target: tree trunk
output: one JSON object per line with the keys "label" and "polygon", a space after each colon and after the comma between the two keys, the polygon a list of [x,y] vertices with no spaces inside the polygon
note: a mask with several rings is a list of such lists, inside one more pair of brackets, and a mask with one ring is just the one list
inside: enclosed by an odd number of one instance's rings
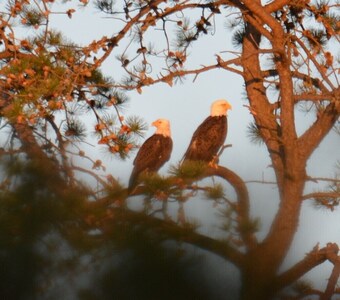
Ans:
{"label": "tree trunk", "polygon": [[259,299],[263,300],[270,299],[279,291],[274,289],[277,285],[276,278],[279,269],[289,249],[297,229],[301,207],[301,196],[304,185],[304,178],[293,181],[288,179],[284,188],[284,196],[276,216],[269,233],[263,242],[258,245],[255,249],[250,251],[246,256],[246,261],[244,265],[241,269],[242,275],[242,289],[241,300],[254,299]]}
{"label": "tree trunk", "polygon": [[281,180],[282,184],[280,188],[280,205],[269,232],[267,236],[254,250],[250,250],[246,257],[246,262],[242,269],[243,281],[243,286],[241,300],[252,299],[272,299],[275,294],[279,291],[274,288],[281,285],[276,280],[279,269],[289,250],[298,226],[302,202],[302,196],[304,188],[306,175],[306,162],[300,158],[299,149],[294,150],[283,157],[285,168],[275,174],[285,174]]}
{"label": "tree trunk", "polygon": [[[273,112],[273,108],[267,96],[259,58],[261,39],[261,35],[255,27],[248,23],[246,27],[243,43],[242,64],[244,68],[243,73],[247,94],[249,98],[250,108],[261,135],[266,145],[271,158],[272,164],[276,177],[280,200],[279,208],[267,237],[253,249],[249,250],[245,257],[245,263],[241,268],[242,280],[241,300],[256,299],[266,300],[271,299],[277,293],[275,281],[280,267],[292,243],[298,224],[306,175],[306,157],[302,157],[300,148],[297,144],[297,138],[294,126],[294,107],[292,93],[280,99],[285,102],[285,115],[280,117],[279,123]],[[281,90],[292,89],[290,74],[286,69],[286,65],[282,63],[280,77]]]}

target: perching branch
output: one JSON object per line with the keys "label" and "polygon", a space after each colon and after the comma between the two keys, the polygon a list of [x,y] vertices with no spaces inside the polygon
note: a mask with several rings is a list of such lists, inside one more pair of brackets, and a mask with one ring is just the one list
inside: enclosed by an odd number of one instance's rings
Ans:
{"label": "perching branch", "polygon": [[251,223],[250,215],[250,211],[248,190],[244,182],[237,174],[230,170],[221,166],[216,167],[218,168],[211,168],[211,167],[207,169],[205,175],[210,176],[217,176],[222,178],[232,185],[235,190],[237,197],[237,213],[239,217],[238,224],[238,229],[241,236],[248,249],[256,248],[257,242],[256,238],[253,232],[242,229],[242,227],[247,228],[247,225]]}

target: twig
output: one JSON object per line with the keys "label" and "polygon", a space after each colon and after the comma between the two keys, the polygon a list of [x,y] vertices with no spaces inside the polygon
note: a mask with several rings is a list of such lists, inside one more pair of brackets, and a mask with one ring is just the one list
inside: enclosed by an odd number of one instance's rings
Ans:
{"label": "twig", "polygon": [[302,196],[302,200],[314,199],[321,198],[328,198],[335,199],[340,198],[340,193],[338,192],[317,192],[308,194]]}
{"label": "twig", "polygon": [[226,148],[232,147],[232,144],[225,144],[227,145],[223,145],[219,151],[217,155],[217,157],[220,157]]}

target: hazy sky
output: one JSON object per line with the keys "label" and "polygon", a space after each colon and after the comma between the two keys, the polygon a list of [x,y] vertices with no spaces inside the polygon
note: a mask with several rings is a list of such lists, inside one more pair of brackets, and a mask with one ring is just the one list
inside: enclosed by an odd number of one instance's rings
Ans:
{"label": "hazy sky", "polygon": [[[214,71],[199,76],[193,84],[192,77],[188,77],[184,84],[177,85],[172,88],[165,84],[143,88],[143,93],[129,92],[130,101],[124,115],[137,115],[143,117],[148,124],[159,118],[166,118],[170,120],[174,146],[172,156],[169,163],[162,168],[161,173],[165,173],[170,164],[176,164],[181,158],[187,147],[193,132],[202,121],[208,116],[211,102],[220,98],[225,98],[232,104],[233,108],[229,115],[229,129],[226,143],[232,144],[232,148],[227,148],[220,160],[220,164],[233,170],[246,180],[261,179],[271,180],[273,173],[269,165],[268,153],[264,147],[251,144],[247,136],[247,126],[252,119],[247,108],[242,105],[246,104],[243,98],[243,81],[238,75],[223,71]],[[287,266],[299,260],[319,242],[322,248],[327,242],[340,242],[340,232],[339,211],[333,212],[313,209],[311,203],[306,202],[302,211],[303,216],[300,222],[300,228],[297,234],[291,250],[287,258]],[[71,20],[63,15],[52,15],[52,26],[57,26],[72,40],[81,44],[85,44],[104,35],[110,36],[119,30],[113,21],[98,12],[94,12],[87,8],[75,13]],[[252,213],[256,216],[261,216],[262,230],[258,236],[263,236],[268,230],[277,207],[276,190],[274,186],[267,185],[263,187],[256,184],[248,184],[249,190],[252,200]],[[332,134],[324,140],[311,159],[315,161],[308,165],[309,175],[320,176],[331,176],[334,170],[333,165],[335,160],[340,158],[340,137]],[[215,58],[205,54],[228,50],[233,50],[230,39],[222,20],[219,20],[214,37],[205,39],[196,45],[199,52],[192,48],[189,52],[195,52],[194,60],[198,65],[203,60],[211,61]],[[106,166],[109,172],[120,178],[122,182],[127,183],[132,167],[132,159],[122,162],[117,159],[111,159],[103,153],[101,147],[92,147],[93,153],[106,158]],[[211,201],[204,203],[191,201],[191,214],[209,224],[217,222],[213,211],[207,214],[207,207],[213,208]],[[103,68],[106,74],[118,79],[121,71],[113,66],[114,57]],[[321,275],[314,271],[312,275],[317,277],[320,284],[324,284],[330,274]],[[308,116],[300,114],[301,119],[299,124],[299,128],[305,128],[308,123]],[[150,136],[155,130],[151,126],[145,137]],[[318,187],[311,184],[311,192]],[[215,229],[206,227],[204,230],[210,231]]]}

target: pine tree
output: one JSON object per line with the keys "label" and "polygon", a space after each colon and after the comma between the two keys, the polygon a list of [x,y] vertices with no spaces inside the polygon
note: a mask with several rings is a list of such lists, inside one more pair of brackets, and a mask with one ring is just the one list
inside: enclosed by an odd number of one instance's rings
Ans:
{"label": "pine tree", "polygon": [[[313,199],[317,206],[332,210],[340,203],[339,175],[329,178],[316,178],[307,172],[307,164],[315,150],[332,129],[339,131],[340,102],[339,97],[339,60],[336,53],[339,42],[339,4],[335,1],[235,1],[172,1],[156,0],[120,1],[102,0],[94,1],[97,10],[115,24],[111,37],[101,36],[87,45],[77,45],[49,26],[51,16],[62,9],[66,19],[82,11],[52,0],[9,0],[0,8],[0,80],[1,162],[4,167],[1,173],[1,238],[6,255],[27,245],[19,258],[36,257],[35,247],[43,239],[49,247],[60,239],[79,252],[75,262],[82,254],[101,249],[107,258],[111,249],[137,247],[128,235],[138,237],[142,232],[146,240],[155,245],[155,252],[164,250],[162,242],[169,240],[184,242],[218,255],[236,266],[242,277],[240,299],[296,299],[314,295],[320,299],[329,299],[338,293],[339,264],[338,245],[333,243],[308,249],[305,257],[286,271],[279,270],[294,239],[299,222],[302,204]],[[153,173],[142,178],[143,182],[133,194],[143,196],[144,209],[139,212],[129,209],[127,189],[113,176],[102,177],[105,167],[101,159],[88,156],[85,150],[91,131],[99,145],[112,155],[124,159],[136,148],[147,126],[139,116],[124,116],[121,109],[128,100],[126,92],[133,90],[143,94],[143,88],[162,83],[172,86],[188,77],[195,79],[203,73],[217,69],[235,73],[243,78],[248,109],[254,120],[249,126],[249,138],[267,149],[274,170],[280,205],[267,235],[261,240],[256,236],[260,221],[251,217],[250,208],[252,199],[245,181],[235,171],[220,165],[215,168],[199,163],[174,167],[166,178]],[[217,204],[223,204],[225,240],[214,239],[198,232],[196,224],[185,219],[186,202],[200,193]],[[228,21],[227,29],[232,31],[231,47],[219,53],[212,51],[213,61],[194,66],[189,53],[203,50],[197,47],[198,42],[213,35],[222,18]],[[297,280],[317,266],[330,261],[333,267],[324,292]],[[113,55],[117,58],[125,75],[114,80],[102,73],[101,68]],[[297,133],[297,110],[302,109],[314,118],[311,126],[301,134]],[[206,179],[217,176],[235,190],[235,199],[228,199],[219,183],[208,185]],[[328,189],[305,194],[306,182],[327,181]],[[79,172],[91,176],[97,183],[97,190],[80,181]],[[16,270],[13,258],[2,258],[10,270]],[[77,158],[91,162],[88,168],[76,164]],[[80,0],[78,4],[86,8],[91,5],[88,0]],[[28,266],[32,271],[45,263],[36,259],[36,266]],[[53,212],[52,222],[45,218],[47,212]],[[178,208],[177,213],[170,213],[170,206]],[[147,247],[140,252],[144,258]],[[151,42],[157,35],[157,44]],[[88,117],[94,125],[89,126]]]}

